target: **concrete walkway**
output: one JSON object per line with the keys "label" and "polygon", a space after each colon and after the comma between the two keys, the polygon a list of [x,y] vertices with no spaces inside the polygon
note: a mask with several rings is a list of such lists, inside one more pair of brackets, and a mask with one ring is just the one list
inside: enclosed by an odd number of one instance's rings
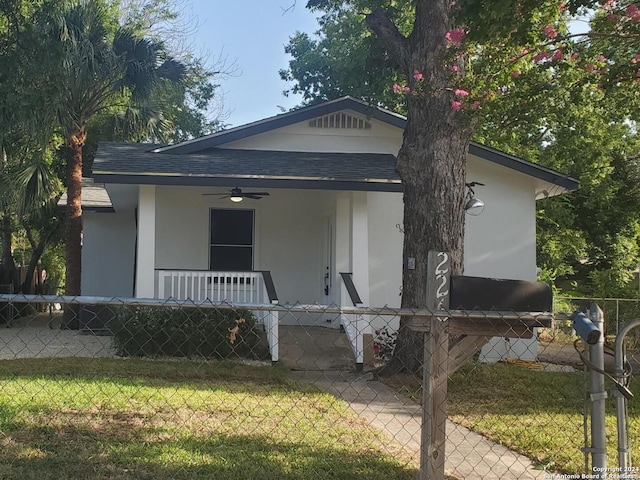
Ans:
{"label": "concrete walkway", "polygon": [[[388,436],[392,451],[402,450],[414,461],[415,465],[419,466],[422,413],[418,405],[373,378],[372,373],[354,374],[354,358],[345,334],[331,328],[292,326],[280,326],[280,355],[282,363],[294,370],[293,374],[300,381],[314,384],[348,403],[351,409],[373,426]],[[446,469],[448,474],[464,480],[485,479],[544,479],[544,472],[534,469],[531,460],[487,439],[479,434],[451,422],[447,422]]]}
{"label": "concrete walkway", "polygon": [[[359,374],[337,371],[293,372],[298,380],[314,384],[320,388],[346,401],[358,415],[368,421],[371,425],[387,434],[390,442],[403,449],[419,465],[422,410],[418,405],[393,391],[381,382],[373,380],[371,374]],[[446,460],[445,469],[447,474],[466,480],[487,479],[544,479],[544,472],[534,469],[531,460],[487,439],[472,431],[448,421],[447,426]]]}

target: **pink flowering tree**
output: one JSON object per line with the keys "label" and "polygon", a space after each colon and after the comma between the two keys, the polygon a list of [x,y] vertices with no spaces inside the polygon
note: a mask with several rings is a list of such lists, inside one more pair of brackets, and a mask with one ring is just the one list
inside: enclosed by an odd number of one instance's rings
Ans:
{"label": "pink flowering tree", "polygon": [[[403,144],[397,156],[397,170],[404,184],[404,227],[402,307],[419,308],[426,306],[427,252],[434,249],[452,252],[453,274],[462,274],[465,210],[466,157],[470,141],[484,110],[490,107],[494,110],[529,77],[536,76],[542,90],[545,81],[561,74],[569,64],[576,85],[592,85],[596,89],[608,88],[616,83],[635,81],[640,77],[640,49],[636,49],[640,24],[640,11],[634,2],[624,2],[509,0],[497,4],[480,0],[399,0],[391,4],[372,0],[309,0],[308,7],[328,11],[338,11],[347,4],[363,14],[367,25],[397,64],[405,79],[387,87],[406,99],[407,122]],[[402,322],[394,356],[388,367],[390,371],[417,371],[421,365],[421,337],[410,332]],[[591,30],[573,33],[567,27],[568,16],[587,15]],[[619,46],[606,53],[603,45],[613,46],[612,39],[624,40]],[[465,350],[465,340],[452,344],[451,349]],[[409,258],[415,258],[415,268],[407,268]]]}

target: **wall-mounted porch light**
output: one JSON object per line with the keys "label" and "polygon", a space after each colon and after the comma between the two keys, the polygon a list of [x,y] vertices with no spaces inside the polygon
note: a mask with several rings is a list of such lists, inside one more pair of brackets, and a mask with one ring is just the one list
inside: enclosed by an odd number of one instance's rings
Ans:
{"label": "wall-mounted porch light", "polygon": [[477,182],[471,182],[465,184],[468,190],[467,193],[467,200],[464,207],[467,214],[474,216],[478,216],[483,212],[485,207],[485,203],[480,199],[475,197],[475,193],[473,189],[476,186],[484,186],[484,184]]}

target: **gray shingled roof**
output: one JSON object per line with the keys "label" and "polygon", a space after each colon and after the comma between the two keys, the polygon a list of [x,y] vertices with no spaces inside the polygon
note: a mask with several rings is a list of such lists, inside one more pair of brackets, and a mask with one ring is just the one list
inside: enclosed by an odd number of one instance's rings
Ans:
{"label": "gray shingled roof", "polygon": [[[322,153],[255,151],[223,149],[226,144],[334,112],[345,110],[352,110],[401,129],[405,127],[407,118],[351,97],[342,98],[299,109],[245,125],[218,132],[174,145],[100,143],[93,174],[98,181],[119,183],[221,186],[238,187],[240,179],[245,187],[315,188],[341,190],[361,190],[402,191],[399,178],[395,172],[395,157],[391,155],[352,153]],[[491,162],[559,186],[565,190],[576,190],[578,181],[565,174],[534,164],[497,150],[472,142],[469,148],[469,153]]]}
{"label": "gray shingled roof", "polygon": [[[81,202],[83,210],[87,211],[106,212],[113,212],[115,211],[108,193],[103,184],[96,184],[92,178],[83,178],[82,183]],[[60,198],[57,204],[60,208],[66,206],[67,202],[67,194],[65,191]]]}
{"label": "gray shingled roof", "polygon": [[177,154],[152,152],[158,145],[103,142],[99,146],[93,166],[94,177],[97,181],[124,183],[178,184],[236,186],[241,179],[243,186],[263,185],[311,188],[315,185],[319,188],[401,191],[400,179],[395,171],[395,156],[387,154],[349,153],[324,153],[229,149],[219,148],[209,150],[206,154]]}

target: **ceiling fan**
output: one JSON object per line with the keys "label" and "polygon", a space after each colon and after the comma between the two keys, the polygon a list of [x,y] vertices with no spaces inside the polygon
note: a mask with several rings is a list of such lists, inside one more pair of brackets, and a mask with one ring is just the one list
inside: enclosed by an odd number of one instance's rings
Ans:
{"label": "ceiling fan", "polygon": [[228,194],[222,192],[218,193],[210,193],[202,194],[206,196],[211,195],[222,195],[219,199],[229,198],[233,202],[237,203],[242,201],[245,198],[253,199],[258,200],[265,196],[271,195],[267,192],[242,192],[241,188],[236,187],[231,189],[230,189]]}

